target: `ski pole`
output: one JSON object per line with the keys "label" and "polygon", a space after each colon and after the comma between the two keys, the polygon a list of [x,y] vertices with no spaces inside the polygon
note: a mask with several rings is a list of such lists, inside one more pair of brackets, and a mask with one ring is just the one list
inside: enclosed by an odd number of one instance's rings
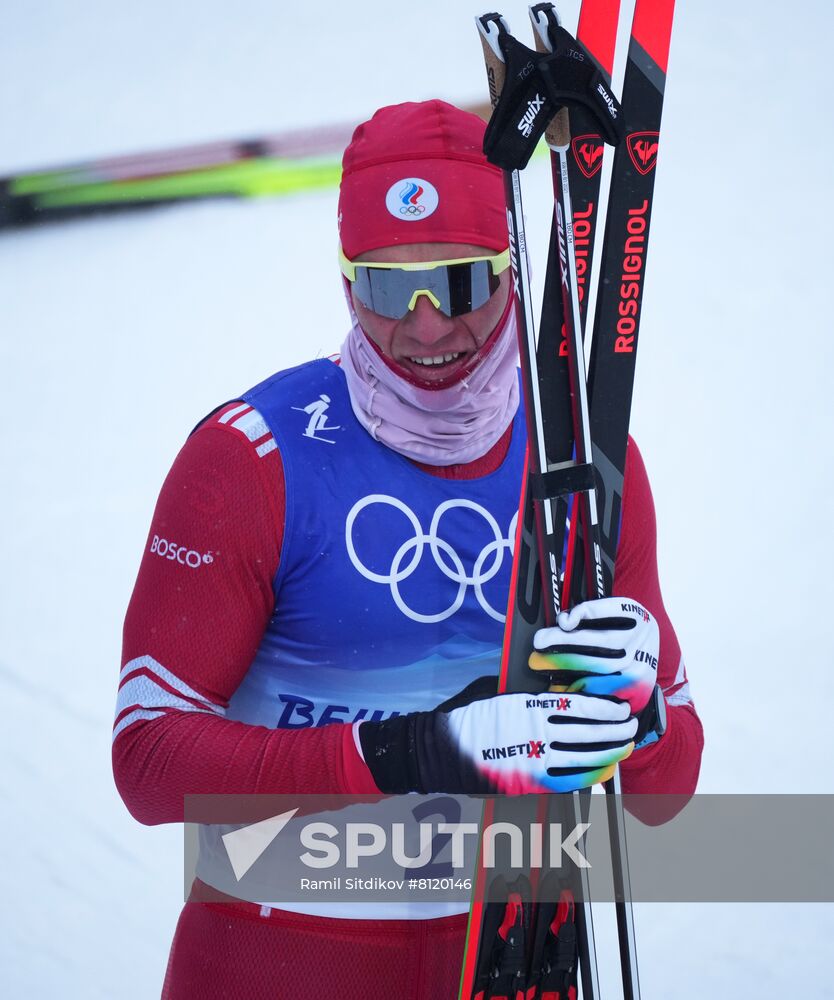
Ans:
{"label": "ski pole", "polygon": [[[557,468],[548,462],[545,429],[544,409],[541,396],[535,325],[529,279],[529,268],[523,218],[520,176],[519,169],[505,170],[504,177],[511,259],[515,284],[522,381],[527,406],[529,471],[540,484],[552,483],[554,474],[585,475],[584,485],[593,485],[586,464],[568,459]],[[542,575],[544,620],[553,625],[561,608],[560,579],[564,525],[564,510],[559,521],[560,502],[565,493],[546,489],[536,504],[536,538]],[[488,14],[476,20],[483,47],[491,100],[496,107],[505,81],[506,64],[502,46],[511,37],[505,20],[498,14]],[[595,1000],[599,995],[598,977],[587,871],[580,870],[581,892],[580,957],[584,994],[587,1000]],[[549,116],[553,109],[538,93],[533,99],[528,114]],[[580,823],[582,811],[578,792],[571,795],[575,823]]]}
{"label": "ski pole", "polygon": [[[560,221],[560,248],[563,231],[566,244],[565,253],[560,255],[562,275],[565,333],[573,342],[569,354],[577,461],[591,462],[592,451],[581,320],[576,273],[576,263],[568,171],[568,156],[570,144],[567,109],[562,109],[544,133],[551,153],[556,218]],[[615,892],[622,981],[626,1000],[639,1000],[640,991],[624,817],[618,767],[605,784]],[[583,530],[588,592],[599,598],[606,596],[596,492],[594,488],[576,495],[575,504],[579,511]],[[538,51],[552,52],[561,26],[553,3],[541,3],[529,8]]]}

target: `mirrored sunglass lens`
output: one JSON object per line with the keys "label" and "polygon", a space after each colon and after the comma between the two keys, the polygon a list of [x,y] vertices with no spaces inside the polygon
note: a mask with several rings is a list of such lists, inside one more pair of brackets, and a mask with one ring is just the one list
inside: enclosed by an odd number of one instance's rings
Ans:
{"label": "mirrored sunglass lens", "polygon": [[406,315],[416,291],[430,291],[439,303],[441,309],[446,315],[450,315],[448,280],[445,274],[445,267],[421,271],[407,271],[400,269],[386,269],[368,268],[370,293],[375,305],[371,307],[374,311],[391,318],[401,318]]}
{"label": "mirrored sunglass lens", "polygon": [[451,315],[455,316],[477,309],[484,305],[497,289],[500,283],[500,277],[493,274],[489,261],[477,261],[463,265],[451,265],[444,269],[448,272],[449,297],[451,306]]}
{"label": "mirrored sunglass lens", "polygon": [[489,261],[477,261],[469,263],[450,265],[420,271],[356,266],[353,286],[358,299],[367,309],[389,318],[399,319],[405,316],[417,291],[430,291],[446,315],[453,317],[469,312],[485,304],[500,284],[500,277],[493,274]]}

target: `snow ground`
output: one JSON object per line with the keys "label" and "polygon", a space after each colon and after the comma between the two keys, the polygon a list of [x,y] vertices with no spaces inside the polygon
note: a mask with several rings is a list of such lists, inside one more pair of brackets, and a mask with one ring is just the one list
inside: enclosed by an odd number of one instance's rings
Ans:
{"label": "snow ground", "polygon": [[[0,703],[3,707],[0,994],[9,997],[145,998],[157,995],[181,896],[181,833],[176,827],[141,828],[128,817],[111,784],[109,750],[121,624],[158,488],[186,434],[201,415],[276,369],[337,348],[347,326],[335,264],[335,195],[329,192],[279,201],[204,204],[0,235],[0,374],[6,418],[0,444],[3,476],[0,605]],[[831,662],[827,617],[834,593],[820,555],[831,550],[831,369],[827,240],[834,224],[830,186],[831,140],[819,117],[834,13],[822,0],[801,4],[802,24],[789,24],[777,2],[681,3],[673,39],[633,423],[655,486],[665,596],[684,648],[707,739],[700,789],[711,792],[834,792],[826,706]],[[483,71],[470,15],[484,12],[479,3],[425,0],[411,18],[378,0],[329,11],[330,27],[310,4],[291,11],[253,0],[168,4],[155,0],[132,6],[16,1],[7,6],[0,46],[0,173],[81,158],[362,117],[380,104],[439,95],[462,103],[483,99]],[[640,906],[636,913],[645,997],[833,996],[827,952],[834,927],[832,906]],[[546,164],[531,166],[525,187],[532,247],[545,246],[548,185]],[[504,11],[520,34],[527,11],[520,3]]]}

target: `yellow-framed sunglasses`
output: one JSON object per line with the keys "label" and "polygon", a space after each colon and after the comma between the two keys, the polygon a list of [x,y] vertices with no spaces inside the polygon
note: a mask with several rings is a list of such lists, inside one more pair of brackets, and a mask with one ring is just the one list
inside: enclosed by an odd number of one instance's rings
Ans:
{"label": "yellow-framed sunglasses", "polygon": [[391,319],[400,319],[415,308],[418,298],[424,295],[447,316],[455,317],[482,307],[498,289],[501,275],[510,265],[509,249],[496,255],[435,261],[423,261],[406,263],[351,262],[339,248],[340,269],[351,285],[358,300],[369,310]]}

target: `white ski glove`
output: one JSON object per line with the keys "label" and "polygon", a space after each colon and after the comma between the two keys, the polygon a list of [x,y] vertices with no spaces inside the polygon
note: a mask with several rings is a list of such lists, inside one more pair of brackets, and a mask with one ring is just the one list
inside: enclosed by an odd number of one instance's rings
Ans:
{"label": "white ski glove", "polygon": [[584,602],[559,615],[557,627],[539,630],[534,637],[534,650],[528,663],[533,670],[550,672],[554,684],[565,687],[568,691],[616,699],[629,704],[631,715],[636,716],[647,706],[656,684],[659,649],[659,631],[656,621],[643,606],[628,598],[611,597]]}
{"label": "white ski glove", "polygon": [[611,778],[616,764],[632,753],[638,720],[630,717],[628,704],[611,699],[547,692],[540,694],[513,693],[487,697],[450,709],[442,706],[430,712],[417,712],[379,722],[358,723],[358,730],[363,756],[379,789],[386,793],[417,792],[479,793],[496,791],[511,794],[572,791]]}

